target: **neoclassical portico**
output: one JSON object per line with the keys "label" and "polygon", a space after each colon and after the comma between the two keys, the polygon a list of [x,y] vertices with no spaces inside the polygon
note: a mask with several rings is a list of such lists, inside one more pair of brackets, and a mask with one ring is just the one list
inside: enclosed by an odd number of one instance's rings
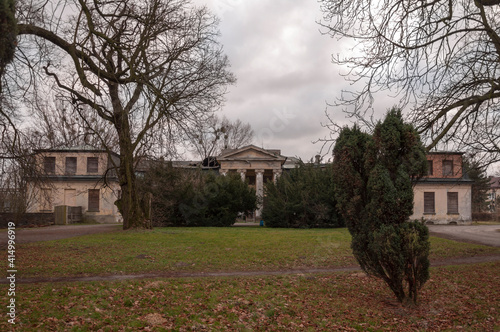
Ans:
{"label": "neoclassical portico", "polygon": [[[224,175],[230,172],[236,172],[241,175],[243,181],[248,180],[249,185],[255,188],[257,196],[261,198],[264,196],[264,183],[271,181],[275,181],[282,174],[282,166],[287,158],[281,155],[279,150],[267,150],[253,145],[249,145],[238,149],[232,149],[224,150],[217,160],[220,166],[220,174]],[[262,205],[256,210],[256,217],[260,219],[262,210]]]}

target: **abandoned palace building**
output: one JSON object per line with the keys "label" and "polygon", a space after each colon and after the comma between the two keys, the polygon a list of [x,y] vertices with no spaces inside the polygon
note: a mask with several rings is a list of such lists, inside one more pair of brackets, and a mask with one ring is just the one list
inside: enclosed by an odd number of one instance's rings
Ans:
{"label": "abandoned palace building", "polygon": [[[38,199],[29,204],[28,212],[53,212],[56,206],[80,207],[83,219],[99,222],[121,222],[121,217],[114,203],[120,194],[119,185],[112,166],[118,163],[118,155],[101,150],[97,150],[87,147],[79,147],[64,149],[48,149],[36,151],[36,161],[46,176],[45,181],[31,184],[30,190],[36,191]],[[462,152],[432,152],[427,155],[429,171],[427,176],[419,180],[414,189],[414,212],[411,219],[424,219],[429,223],[466,223],[471,221],[471,193],[472,183],[463,172]],[[222,175],[232,172],[239,174],[241,178],[256,190],[256,194],[261,197],[264,195],[264,184],[269,181],[274,181],[286,171],[297,166],[300,161],[296,158],[282,156],[280,150],[266,149],[251,145],[236,149],[225,150],[216,158],[215,169]],[[177,167],[184,167],[202,164],[178,162],[173,164]],[[262,206],[254,214],[255,218],[261,218]]]}

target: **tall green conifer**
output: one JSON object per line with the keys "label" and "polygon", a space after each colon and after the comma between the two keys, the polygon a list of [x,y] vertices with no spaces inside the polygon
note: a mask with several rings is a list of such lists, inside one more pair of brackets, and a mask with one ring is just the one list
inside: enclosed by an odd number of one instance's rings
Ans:
{"label": "tall green conifer", "polygon": [[352,237],[352,245],[353,253],[364,271],[385,281],[400,301],[407,303],[416,303],[418,290],[425,283],[429,276],[429,263],[428,259],[429,245],[427,227],[419,222],[412,222],[408,220],[413,211],[413,182],[426,173],[427,162],[424,148],[417,133],[412,126],[403,122],[400,110],[392,109],[387,115],[384,121],[378,123],[372,135],[362,132],[358,127],[344,128],[341,132],[334,148],[334,169],[335,195],[339,209],[345,220]]}

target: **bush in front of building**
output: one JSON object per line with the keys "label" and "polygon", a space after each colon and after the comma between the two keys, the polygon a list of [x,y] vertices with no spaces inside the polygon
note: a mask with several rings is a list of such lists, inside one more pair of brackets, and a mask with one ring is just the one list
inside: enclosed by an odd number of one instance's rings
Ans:
{"label": "bush in front of building", "polygon": [[179,207],[183,217],[186,226],[210,226],[223,227],[232,226],[235,222],[238,215],[252,212],[257,206],[257,199],[255,190],[242,181],[240,175],[230,173],[224,176],[220,176],[212,172],[203,175],[203,181],[199,189],[191,199],[184,202]]}
{"label": "bush in front of building", "polygon": [[298,167],[284,173],[277,179],[276,183],[268,182],[265,187],[265,194],[263,212],[262,216],[266,226],[273,227],[296,228],[319,228],[344,227],[343,219],[337,211],[333,190],[332,174],[331,165],[324,167],[314,164],[307,164],[301,163]]}
{"label": "bush in front of building", "polygon": [[173,167],[168,163],[158,163],[150,168],[141,181],[141,190],[152,194],[151,213],[154,226],[230,226],[234,224],[238,215],[253,211],[256,207],[256,197],[255,190],[251,188],[245,183],[241,181],[241,177],[231,173],[226,176],[220,176],[212,171],[203,171],[199,169],[186,169]]}

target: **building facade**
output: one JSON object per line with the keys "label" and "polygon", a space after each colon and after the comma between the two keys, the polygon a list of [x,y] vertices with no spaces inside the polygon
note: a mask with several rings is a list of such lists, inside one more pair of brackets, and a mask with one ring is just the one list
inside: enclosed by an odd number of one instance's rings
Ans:
{"label": "building facade", "polygon": [[[216,158],[219,165],[220,165],[219,172],[222,175],[232,172],[238,173],[243,181],[248,181],[249,185],[254,188],[261,202],[264,195],[264,184],[269,181],[275,181],[282,173],[282,168],[287,158],[281,155],[281,151],[264,149],[253,145],[249,145],[238,149],[229,149],[222,151],[221,155]],[[262,204],[255,212],[255,217],[260,219],[262,211]]]}
{"label": "building facade", "polygon": [[[28,213],[52,213],[56,206],[64,206],[81,207],[84,220],[102,223],[111,223],[123,221],[114,202],[120,197],[120,187],[113,168],[119,164],[119,157],[115,154],[109,155],[107,151],[81,147],[80,148],[36,150],[35,159],[41,173],[45,174],[43,182],[33,181],[29,186],[30,196],[38,198],[28,206]],[[428,223],[440,224],[459,223],[467,223],[471,221],[471,200],[472,182],[463,172],[462,153],[452,152],[432,152],[427,155],[428,163],[428,175],[417,182],[414,188],[414,212],[410,219],[424,219]],[[274,181],[284,172],[297,166],[300,160],[283,156],[280,150],[266,149],[251,145],[237,149],[225,150],[216,159],[217,165],[208,167],[211,169],[218,168],[219,174],[236,173],[254,189],[261,202],[264,195],[265,182]],[[183,168],[202,167],[187,162],[176,166]],[[254,213],[256,220],[262,217],[262,204]]]}
{"label": "building facade", "polygon": [[118,165],[119,159],[115,154],[108,155],[107,151],[94,149],[90,147],[77,147],[62,149],[45,149],[35,151],[35,162],[43,176],[41,181],[31,181],[27,189],[35,194],[30,195],[38,198],[28,206],[28,212],[37,213],[53,213],[56,206],[81,207],[83,217],[83,221],[103,223],[121,222],[122,220],[115,203],[120,194],[120,189],[113,165]]}
{"label": "building facade", "polygon": [[418,181],[414,188],[414,211],[411,219],[423,219],[430,224],[457,224],[470,223],[472,219],[471,195],[472,189],[472,182],[463,172],[463,154],[458,152],[431,152],[427,154],[428,168],[428,175]]}

